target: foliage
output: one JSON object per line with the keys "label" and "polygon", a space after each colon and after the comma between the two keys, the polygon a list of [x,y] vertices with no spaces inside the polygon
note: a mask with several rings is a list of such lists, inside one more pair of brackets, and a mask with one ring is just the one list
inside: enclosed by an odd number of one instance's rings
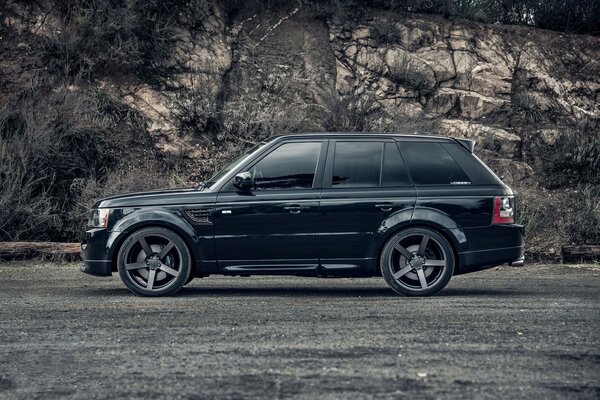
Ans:
{"label": "foliage", "polygon": [[[177,1],[170,3],[159,0],[62,0],[50,11],[56,14],[58,26],[49,37],[45,46],[48,58],[68,77],[94,77],[116,69],[142,74],[157,70],[164,61],[168,59],[171,47],[176,38],[175,19],[182,10],[189,14],[186,1]],[[207,6],[202,1],[194,1],[195,10]]]}
{"label": "foliage", "polygon": [[387,45],[391,45],[398,44],[401,40],[401,35],[399,30],[396,25],[388,21],[375,21],[371,27],[371,35],[378,46]]}
{"label": "foliage", "polygon": [[575,0],[569,1],[559,0],[415,0],[304,0],[326,17],[343,16],[354,13],[367,7],[381,8],[397,12],[435,13],[493,23],[525,25],[533,26],[545,29],[577,33],[600,34],[600,2],[596,0]]}
{"label": "foliage", "polygon": [[526,93],[518,93],[512,97],[511,101],[512,107],[516,114],[522,116],[526,122],[533,123],[538,122],[542,120],[543,116],[542,112],[534,96],[530,94]]}
{"label": "foliage", "polygon": [[558,138],[556,142],[548,151],[546,158],[548,161],[548,169],[556,179],[554,184],[571,186],[579,184],[591,184],[600,185],[600,120],[589,120],[580,123],[578,129],[570,131],[566,130]]}
{"label": "foliage", "polygon": [[395,58],[389,67],[389,78],[394,82],[407,88],[415,90],[422,93],[429,93],[435,88],[435,82],[430,82],[424,74],[415,65],[409,55],[406,54]]}
{"label": "foliage", "polygon": [[93,179],[105,176],[108,170],[115,167],[124,156],[126,147],[132,144],[145,128],[143,120],[135,113],[97,91],[76,89],[63,86],[50,90],[44,86],[31,88],[16,95],[0,110],[0,187],[4,188],[0,194],[0,240],[9,239],[13,240],[30,238],[43,239],[48,238],[57,239],[72,238],[78,233],[80,220],[74,219],[70,212],[76,201],[77,193],[73,191],[73,183],[78,179]]}
{"label": "foliage", "polygon": [[460,18],[469,19],[479,21],[485,21],[489,20],[490,1],[480,0],[454,0],[452,3],[451,14]]}

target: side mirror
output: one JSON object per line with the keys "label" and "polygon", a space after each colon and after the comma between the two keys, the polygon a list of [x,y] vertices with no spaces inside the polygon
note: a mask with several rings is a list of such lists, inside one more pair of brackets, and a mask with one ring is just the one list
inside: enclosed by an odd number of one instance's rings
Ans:
{"label": "side mirror", "polygon": [[236,175],[235,176],[233,182],[233,186],[241,190],[248,190],[253,188],[254,184],[251,172],[241,172]]}

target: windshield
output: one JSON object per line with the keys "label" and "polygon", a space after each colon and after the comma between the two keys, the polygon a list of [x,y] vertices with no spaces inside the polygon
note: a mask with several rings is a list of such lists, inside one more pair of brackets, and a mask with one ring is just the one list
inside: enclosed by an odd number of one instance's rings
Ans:
{"label": "windshield", "polygon": [[210,188],[231,171],[235,169],[245,161],[255,152],[267,143],[262,142],[248,150],[228,164],[208,180],[204,186],[206,188]]}

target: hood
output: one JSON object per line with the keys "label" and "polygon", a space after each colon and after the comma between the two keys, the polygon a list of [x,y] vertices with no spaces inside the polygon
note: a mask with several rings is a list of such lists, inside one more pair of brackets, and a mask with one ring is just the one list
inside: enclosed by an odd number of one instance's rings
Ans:
{"label": "hood", "polygon": [[206,203],[214,202],[216,194],[206,190],[200,190],[192,188],[180,188],[178,189],[168,189],[128,193],[107,197],[99,200],[94,204],[94,208],[115,208],[132,207],[155,206],[167,206],[191,204]]}

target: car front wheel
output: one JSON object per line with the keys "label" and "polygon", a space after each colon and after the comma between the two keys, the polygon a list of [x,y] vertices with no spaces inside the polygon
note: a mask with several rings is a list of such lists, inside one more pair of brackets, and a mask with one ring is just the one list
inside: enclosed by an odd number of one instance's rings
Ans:
{"label": "car front wheel", "polygon": [[384,246],[380,259],[382,273],[387,284],[397,293],[409,296],[428,296],[436,293],[446,286],[453,274],[455,262],[453,251],[447,240],[440,234],[432,229],[424,228],[409,228],[394,235]]}
{"label": "car front wheel", "polygon": [[118,254],[118,272],[124,284],[134,293],[143,296],[163,296],[175,294],[187,283],[191,273],[191,258],[190,253],[185,243],[180,236],[168,229],[157,227],[148,227],[135,232],[126,238]]}

